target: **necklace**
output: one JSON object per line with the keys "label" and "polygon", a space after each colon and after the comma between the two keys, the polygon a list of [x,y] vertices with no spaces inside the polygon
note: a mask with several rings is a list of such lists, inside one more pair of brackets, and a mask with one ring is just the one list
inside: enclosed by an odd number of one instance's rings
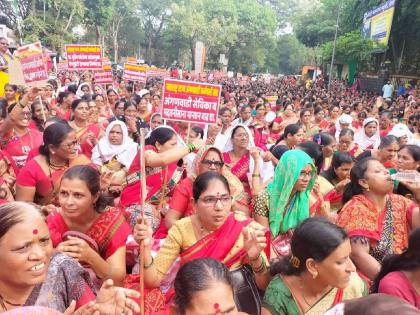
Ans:
{"label": "necklace", "polygon": [[3,310],[7,311],[8,310],[5,304],[6,304],[16,307],[20,307],[24,305],[24,303],[14,303],[10,302],[7,300],[0,294],[0,303],[3,309]]}
{"label": "necklace", "polygon": [[300,286],[302,294],[302,295],[304,302],[308,305],[306,306],[312,307],[310,306],[312,305],[307,302],[304,290],[303,280],[301,278],[300,280]]}

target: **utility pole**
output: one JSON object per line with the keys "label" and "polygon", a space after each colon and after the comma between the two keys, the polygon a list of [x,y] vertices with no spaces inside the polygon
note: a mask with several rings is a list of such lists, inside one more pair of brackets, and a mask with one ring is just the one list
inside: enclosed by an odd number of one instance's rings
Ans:
{"label": "utility pole", "polygon": [[337,37],[339,25],[339,21],[341,9],[341,3],[340,3],[338,8],[336,24],[335,37],[334,35],[333,49],[332,53],[330,69],[329,73],[328,88],[328,92],[330,91],[332,76],[332,71],[334,63],[335,56],[336,44]]}

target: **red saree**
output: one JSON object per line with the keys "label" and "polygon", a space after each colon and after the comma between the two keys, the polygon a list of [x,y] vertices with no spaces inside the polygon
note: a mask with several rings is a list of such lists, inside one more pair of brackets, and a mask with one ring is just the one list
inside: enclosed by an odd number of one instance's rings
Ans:
{"label": "red saree", "polygon": [[[118,249],[125,245],[128,237],[131,233],[131,229],[120,210],[116,208],[109,208],[102,213],[102,214],[92,225],[87,232],[84,233],[95,241],[98,246],[98,251],[102,258],[106,259],[113,255]],[[70,231],[62,216],[57,210],[48,215],[47,222],[54,248],[60,243],[63,242],[63,233]]]}
{"label": "red saree", "polygon": [[90,124],[90,125],[76,133],[77,138],[82,140],[80,144],[81,152],[85,155],[90,159],[92,154],[92,151],[95,145],[86,138],[86,135],[90,132],[94,134],[96,139],[99,140],[100,133],[100,129],[99,124]]}
{"label": "red saree", "polygon": [[28,129],[27,133],[20,137],[14,136],[12,135],[9,139],[8,143],[4,146],[3,150],[7,152],[13,159],[19,169],[21,169],[26,163],[27,158],[30,151],[34,148],[39,148],[43,142],[43,138],[42,133],[37,130]]}
{"label": "red saree", "polygon": [[234,164],[233,163],[230,156],[229,152],[224,152],[223,155],[224,162],[229,166],[231,173],[237,177],[242,183],[245,191],[251,198],[252,194],[248,179],[248,175],[247,175],[250,171],[250,155],[248,151],[243,157],[242,155],[241,159]]}

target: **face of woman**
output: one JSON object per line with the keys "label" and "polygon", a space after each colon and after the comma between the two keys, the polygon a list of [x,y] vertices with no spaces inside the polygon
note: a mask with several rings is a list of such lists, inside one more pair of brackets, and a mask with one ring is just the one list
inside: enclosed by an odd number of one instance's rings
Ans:
{"label": "face of woman", "polygon": [[398,138],[399,145],[402,146],[408,144],[408,136],[406,135],[403,136]]}
{"label": "face of woman", "polygon": [[219,153],[213,150],[209,150],[205,157],[203,157],[203,158],[199,165],[199,174],[209,171],[219,172],[220,174],[223,164],[223,162]]}
{"label": "face of woman", "polygon": [[324,113],[325,112],[322,111],[318,112],[315,116],[316,121],[321,122],[324,118]]}
{"label": "face of woman", "polygon": [[359,184],[365,189],[369,188],[369,191],[379,194],[383,195],[388,193],[392,190],[393,186],[393,182],[391,178],[387,169],[383,165],[383,164],[376,160],[369,161],[367,169],[365,173],[364,179],[359,181]]}
{"label": "face of woman", "polygon": [[294,113],[293,108],[291,105],[287,105],[289,106],[286,106],[284,113],[286,116],[290,116]]}
{"label": "face of woman", "polygon": [[15,99],[16,93],[10,86],[6,86],[4,92],[5,92],[5,96],[7,100],[11,100]]}
{"label": "face of woman", "polygon": [[330,255],[321,262],[316,264],[316,268],[318,272],[318,277],[316,278],[318,281],[330,286],[340,288],[345,288],[349,284],[351,273],[356,271],[355,267],[349,256],[351,252],[350,240],[346,239],[343,243],[338,246]]}
{"label": "face of woman", "polygon": [[34,106],[34,116],[40,121],[44,121],[44,117],[45,115],[45,120],[49,118],[49,113],[47,109],[43,104],[39,103]]}
{"label": "face of woman", "polygon": [[88,105],[89,107],[89,113],[90,115],[95,116],[98,114],[99,114],[99,109],[96,102],[94,101],[90,101]]}
{"label": "face of woman", "polygon": [[127,109],[124,110],[124,113],[125,117],[134,118],[136,118],[137,112],[136,107],[134,105],[130,105]]}
{"label": "face of woman", "polygon": [[22,214],[22,222],[15,225],[4,235],[0,241],[0,249],[2,254],[0,256],[0,278],[2,283],[7,283],[16,287],[28,287],[37,285],[44,281],[53,252],[53,248],[47,225],[41,216],[31,212]]}
{"label": "face of woman", "polygon": [[59,198],[59,202],[62,211],[62,215],[69,220],[84,217],[95,211],[93,206],[97,199],[97,196],[93,196],[90,192],[85,182],[77,178],[72,179],[63,179],[61,182],[59,192],[58,194]]}
{"label": "face of woman", "polygon": [[371,137],[376,133],[378,127],[376,122],[369,122],[364,128],[366,136]]}
{"label": "face of woman", "polygon": [[49,98],[52,97],[53,92],[53,88],[51,86],[47,86],[45,89],[45,96]]}
{"label": "face of woman", "polygon": [[17,126],[21,128],[25,128],[29,126],[32,115],[31,112],[28,107],[25,107],[21,112],[19,118],[14,121]]}
{"label": "face of woman", "polygon": [[[233,293],[232,288],[228,285],[224,283],[213,283],[208,289],[196,292],[193,296],[190,302],[190,306],[185,312],[186,315],[198,315],[219,314],[234,315],[238,314],[235,302],[233,297]],[[216,304],[218,305],[218,313],[215,309]]]}
{"label": "face of woman", "polygon": [[107,96],[108,100],[111,105],[115,104],[116,100],[117,100],[117,96],[114,92],[110,92]]}
{"label": "face of woman", "polygon": [[174,134],[168,141],[161,145],[162,144],[157,144],[158,151],[160,152],[164,152],[172,149],[177,147],[177,136]]}
{"label": "face of woman", "polygon": [[117,103],[115,107],[114,112],[115,116],[124,116],[124,104],[122,103]]}
{"label": "face of woman", "polygon": [[160,105],[160,98],[158,96],[154,96],[153,99],[153,103],[155,107],[161,106]]}
{"label": "face of woman", "polygon": [[89,117],[89,108],[88,103],[84,102],[81,102],[75,109],[73,113],[75,121],[76,120],[84,121],[87,120]]}
{"label": "face of woman", "polygon": [[219,133],[222,128],[222,121],[219,119],[218,118],[216,124],[212,124],[208,125],[208,136],[210,137],[215,136]]}
{"label": "face of woman", "polygon": [[339,166],[339,167],[334,169],[334,173],[335,172],[337,176],[339,181],[350,178],[350,172],[353,166],[353,163],[344,163]]}
{"label": "face of woman", "polygon": [[54,148],[52,148],[52,152],[49,153],[55,155],[58,157],[64,160],[68,160],[76,158],[78,154],[79,145],[79,141],[77,140],[76,135],[74,131],[72,131],[65,137],[60,145]]}
{"label": "face of woman", "polygon": [[397,164],[399,169],[406,170],[417,170],[420,166],[420,161],[415,161],[413,157],[410,153],[406,148],[404,148],[399,151],[397,156],[398,156]]}
{"label": "face of woman", "polygon": [[100,87],[99,86],[95,86],[94,90],[95,94],[101,94],[101,92],[102,92]]}
{"label": "face of woman", "polygon": [[307,164],[302,170],[293,188],[295,191],[300,192],[305,191],[307,188],[311,179],[313,173],[312,168],[313,167],[309,164]]}
{"label": "face of woman", "polygon": [[152,130],[156,129],[158,127],[163,125],[163,120],[161,116],[159,115],[155,115],[151,121],[150,123],[151,127]]}
{"label": "face of woman", "polygon": [[63,99],[63,103],[69,106],[70,106],[74,99],[75,99],[75,95],[72,93],[71,92],[68,96]]}
{"label": "face of woman", "polygon": [[337,118],[340,112],[340,109],[338,107],[334,107],[331,112],[331,118],[333,118],[333,119]]}
{"label": "face of woman", "polygon": [[348,152],[350,149],[353,142],[353,137],[349,134],[347,134],[340,137],[339,136],[339,141],[338,148],[340,152]]}
{"label": "face of woman", "polygon": [[84,95],[88,95],[90,93],[90,89],[86,84],[85,87],[84,85],[82,89],[81,89]]}
{"label": "face of woman", "polygon": [[288,134],[287,137],[287,142],[288,142],[290,146],[295,146],[300,143],[301,143],[304,136],[304,133],[302,128],[300,128],[296,134],[292,135],[293,134]]}
{"label": "face of woman", "polygon": [[206,190],[202,192],[198,200],[193,202],[193,207],[197,214],[202,224],[209,230],[215,230],[224,224],[227,217],[231,210],[232,202],[229,192],[221,180],[213,179],[208,185]]}
{"label": "face of woman", "polygon": [[397,154],[399,149],[399,145],[396,143],[392,143],[392,144],[386,147],[379,149],[379,158],[381,161],[382,162],[393,160],[397,157]]}
{"label": "face of woman", "polygon": [[103,96],[97,96],[95,100],[95,102],[99,108],[103,107],[105,105],[105,101]]}
{"label": "face of woman", "polygon": [[310,123],[311,118],[311,114],[310,111],[305,111],[302,116],[301,119],[303,124],[307,124]]}
{"label": "face of woman", "polygon": [[123,135],[121,127],[122,126],[116,125],[110,130],[109,136],[109,140],[112,145],[121,145],[123,141]]}
{"label": "face of woman", "polygon": [[249,141],[249,136],[245,129],[241,127],[240,127],[236,129],[232,139],[233,147],[236,148],[245,149],[248,147]]}
{"label": "face of woman", "polygon": [[147,110],[147,104],[148,106],[147,100],[143,98],[140,102],[138,106],[139,111],[142,112],[146,112]]}
{"label": "face of woman", "polygon": [[350,124],[346,123],[340,123],[341,130],[342,129],[349,128]]}
{"label": "face of woman", "polygon": [[334,153],[336,149],[337,145],[335,139],[334,140],[331,144],[324,146],[323,147],[323,151],[324,157],[331,157]]}
{"label": "face of woman", "polygon": [[264,106],[261,106],[261,108],[260,106],[256,112],[256,118],[260,119],[264,118],[265,112],[266,112]]}

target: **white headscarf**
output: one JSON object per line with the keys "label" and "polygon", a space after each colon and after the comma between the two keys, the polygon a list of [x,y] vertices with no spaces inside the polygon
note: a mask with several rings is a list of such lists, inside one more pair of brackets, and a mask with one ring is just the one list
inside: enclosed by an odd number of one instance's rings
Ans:
{"label": "white headscarf", "polygon": [[[115,156],[118,162],[122,164],[128,169],[129,169],[137,153],[138,149],[138,145],[129,137],[127,127],[124,122],[119,120],[115,120],[110,123],[106,129],[106,134],[92,150],[92,156],[91,160],[97,165],[102,165],[106,162],[111,160]],[[118,126],[117,125],[121,128],[123,136],[122,144],[118,145],[114,145],[110,143],[109,139],[109,135],[114,126]]]}
{"label": "white headscarf", "polygon": [[79,98],[83,97],[84,93],[82,90],[83,87],[85,86],[89,87],[89,91],[91,92],[91,88],[89,83],[85,82],[81,84],[80,84],[77,90],[76,94]]}
{"label": "white headscarf", "polygon": [[408,144],[411,144],[420,146],[420,141],[415,139],[414,135],[409,129],[407,125],[400,123],[395,125],[394,125],[392,129],[388,134],[396,137],[399,138],[406,136],[407,136],[408,140]]}
{"label": "white headscarf", "polygon": [[353,120],[351,116],[347,114],[342,114],[336,121],[335,126],[336,130],[335,137],[338,142],[339,138],[339,135],[342,129],[341,126],[341,124],[349,124],[349,128],[352,129],[351,126]]}
{"label": "white headscarf", "polygon": [[[369,148],[377,149],[380,143],[379,123],[375,118],[370,117],[368,118],[367,118],[363,121],[363,125],[360,131],[357,132],[354,137],[354,142],[359,145],[361,149],[365,150]],[[367,124],[372,123],[370,122],[375,122],[377,126],[377,129],[375,133],[372,137],[368,137],[365,132],[365,128]]]}

